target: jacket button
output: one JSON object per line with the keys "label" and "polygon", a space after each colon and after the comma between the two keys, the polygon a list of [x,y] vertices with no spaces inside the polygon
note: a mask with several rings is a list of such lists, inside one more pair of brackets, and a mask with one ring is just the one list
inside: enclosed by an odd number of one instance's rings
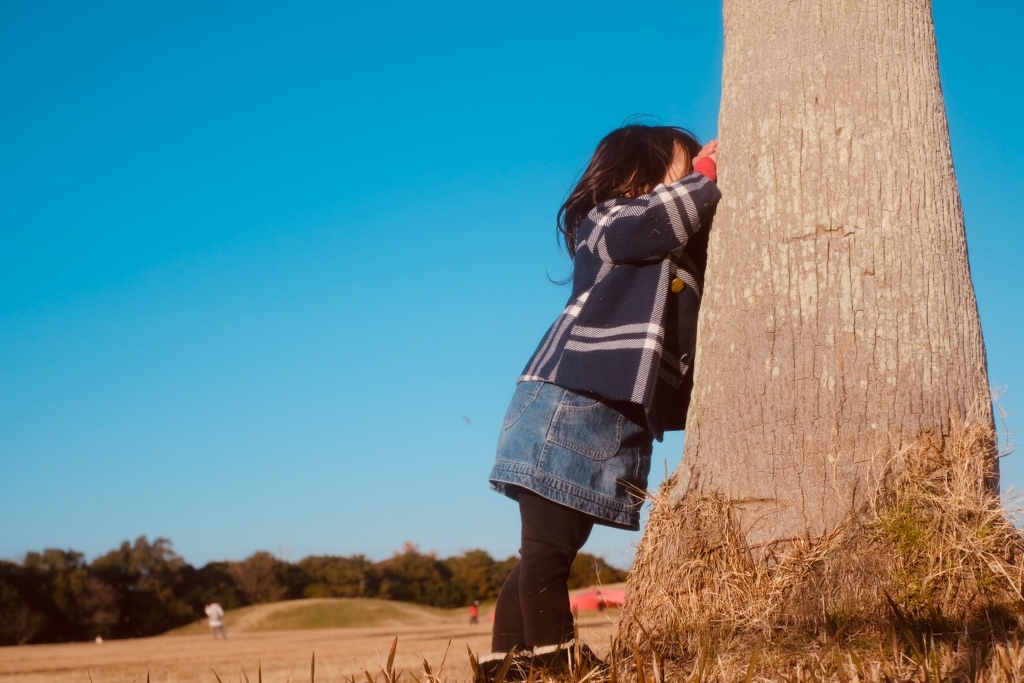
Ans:
{"label": "jacket button", "polygon": [[670,284],[671,291],[674,293],[678,293],[684,290],[686,284],[679,278],[674,278]]}

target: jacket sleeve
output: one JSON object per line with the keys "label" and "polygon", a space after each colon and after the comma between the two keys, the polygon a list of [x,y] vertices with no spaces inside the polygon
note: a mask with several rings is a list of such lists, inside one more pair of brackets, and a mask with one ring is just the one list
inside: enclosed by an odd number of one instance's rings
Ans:
{"label": "jacket sleeve", "polygon": [[685,245],[691,236],[701,229],[709,226],[721,194],[714,182],[699,173],[691,173],[671,184],[657,186],[650,194],[637,198],[635,203],[625,207],[603,227],[601,239],[605,242],[604,249],[597,250],[613,262],[640,261],[663,257],[670,252]]}

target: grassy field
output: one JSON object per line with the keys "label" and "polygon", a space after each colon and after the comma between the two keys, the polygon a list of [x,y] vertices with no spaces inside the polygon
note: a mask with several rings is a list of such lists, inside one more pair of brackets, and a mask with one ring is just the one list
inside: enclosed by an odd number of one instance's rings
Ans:
{"label": "grassy field", "polygon": [[[255,683],[260,666],[265,683],[309,682],[314,652],[316,681],[339,683],[353,675],[364,681],[363,668],[377,674],[395,637],[399,638],[395,667],[407,672],[401,679],[412,681],[411,673],[422,679],[422,662],[425,657],[435,673],[449,651],[444,670],[445,677],[452,682],[470,679],[467,646],[477,653],[489,651],[491,604],[483,607],[479,625],[469,626],[467,610],[441,610],[403,603],[357,599],[319,599],[275,603],[230,611],[226,621],[227,640],[213,640],[204,622],[198,622],[158,637],[108,642],[0,647],[0,683],[127,683],[149,681],[153,683],[217,682],[215,672],[223,682],[251,680]],[[607,648],[616,609],[603,613],[580,613],[581,634],[601,652]]]}
{"label": "grassy field", "polygon": [[[466,647],[479,654],[489,650],[491,605],[485,605],[478,625],[469,625],[466,610],[441,610],[373,600],[301,600],[232,610],[227,623],[228,640],[213,640],[205,623],[199,622],[158,637],[120,641],[0,647],[0,683],[121,683],[252,682],[281,683],[366,681],[364,670],[383,683],[380,671],[394,640],[399,639],[394,668],[402,673],[400,681],[425,680],[422,660],[427,659],[434,674],[446,683],[457,683],[472,680]],[[810,647],[801,652],[776,648],[773,653],[742,648],[690,663],[696,669],[681,671],[662,668],[663,678],[646,678],[651,681],[739,681],[803,683],[843,682],[880,683],[1006,683],[1024,680],[1024,647],[1014,641],[982,652],[954,654],[942,643],[918,641],[916,647],[894,634],[893,642],[872,653],[860,650],[860,656],[846,648],[856,643],[836,644],[830,648]],[[581,636],[606,658],[618,610],[583,613],[578,616]],[[631,657],[624,662],[625,681],[635,669]],[[651,673],[653,660],[645,660],[645,668]],[[310,668],[315,653],[315,679]]]}

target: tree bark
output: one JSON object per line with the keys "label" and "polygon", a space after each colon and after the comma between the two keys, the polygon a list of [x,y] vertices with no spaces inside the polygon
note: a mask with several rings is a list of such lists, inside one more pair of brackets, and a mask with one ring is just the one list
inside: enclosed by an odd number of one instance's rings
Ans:
{"label": "tree bark", "polygon": [[[723,1],[725,44],[719,132],[719,183],[723,193],[711,235],[683,460],[654,509],[631,575],[623,626],[625,637],[643,640],[659,625],[652,615],[685,591],[708,590],[707,556],[738,538],[745,558],[759,548],[804,547],[829,534],[865,504],[879,452],[924,438],[941,444],[955,425],[973,422],[993,427],[985,356],[940,85],[930,3],[926,0],[791,0],[787,2]],[[698,518],[712,509],[693,500],[718,500],[728,509],[729,527],[712,541]],[[688,563],[705,567],[699,580],[667,570]],[[665,516],[672,517],[678,538],[664,543]],[[995,449],[982,450],[986,471],[995,474]]]}
{"label": "tree bark", "polygon": [[859,502],[873,454],[891,442],[947,436],[952,422],[963,421],[973,409],[976,419],[992,422],[980,321],[969,269],[962,211],[954,174],[929,2],[921,0],[797,0],[785,3],[724,1],[726,35],[720,120],[722,199],[712,232],[684,457],[674,482],[673,501],[691,492],[720,492],[733,503],[749,543],[827,533]]}

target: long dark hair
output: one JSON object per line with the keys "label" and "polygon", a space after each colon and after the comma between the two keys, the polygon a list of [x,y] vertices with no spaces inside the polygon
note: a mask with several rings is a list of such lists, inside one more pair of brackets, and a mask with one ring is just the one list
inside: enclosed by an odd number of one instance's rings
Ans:
{"label": "long dark hair", "polygon": [[595,206],[610,199],[624,197],[637,197],[649,192],[663,180],[673,161],[677,145],[687,152],[691,160],[700,151],[700,144],[693,134],[680,127],[631,124],[614,130],[601,140],[581,177],[558,212],[556,222],[558,231],[563,238],[570,257],[575,255],[575,234],[578,227]]}

